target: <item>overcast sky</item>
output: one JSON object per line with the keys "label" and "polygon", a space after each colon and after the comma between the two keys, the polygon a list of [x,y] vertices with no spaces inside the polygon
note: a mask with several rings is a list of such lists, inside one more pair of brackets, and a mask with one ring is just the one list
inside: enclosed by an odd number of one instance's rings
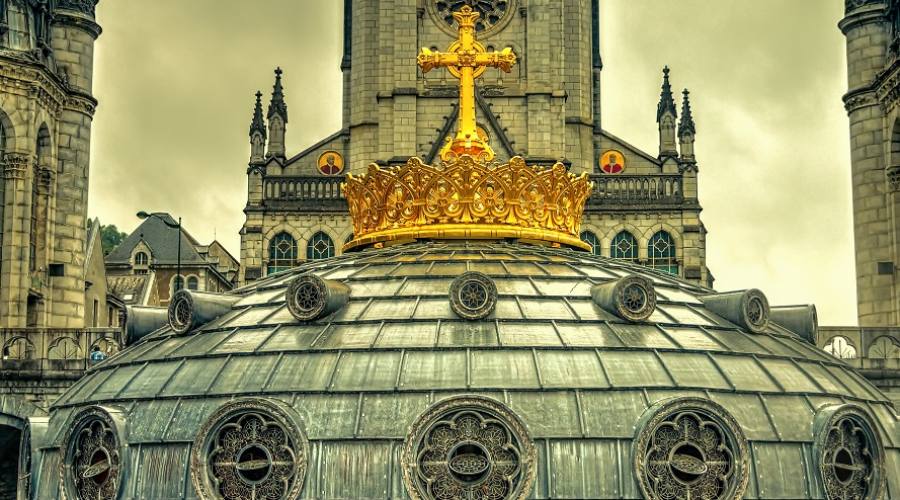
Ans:
{"label": "overcast sky", "polygon": [[[707,256],[719,290],[761,288],[773,304],[816,303],[823,325],[856,324],[847,118],[840,100],[846,89],[844,40],[836,26],[843,12],[841,0],[601,0],[604,128],[653,154],[658,150],[655,117],[662,65],[670,65],[674,87],[691,89],[697,136],[702,217],[708,229]],[[340,128],[342,3],[336,0],[168,0],[138,1],[106,0],[98,6],[98,19],[105,30],[96,47],[94,92],[100,103],[93,127],[90,215],[130,232],[137,224],[136,211],[168,211],[184,218],[185,227],[204,243],[216,237],[237,257],[246,196],[247,133],[255,90],[270,93],[275,65],[285,70],[285,87],[290,113],[287,142],[289,156]]]}

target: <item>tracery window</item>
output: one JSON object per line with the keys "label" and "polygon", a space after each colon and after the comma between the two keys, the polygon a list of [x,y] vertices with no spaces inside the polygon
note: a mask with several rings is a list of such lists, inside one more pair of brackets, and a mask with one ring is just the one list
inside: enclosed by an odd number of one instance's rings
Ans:
{"label": "tracery window", "polygon": [[620,231],[612,241],[610,249],[610,256],[615,259],[628,260],[626,261],[637,262],[638,258],[638,244],[636,239],[629,231]]}
{"label": "tracery window", "polygon": [[297,260],[297,247],[296,240],[285,231],[276,235],[271,241],[269,247],[269,260],[267,270],[267,274],[273,274],[296,266]]}
{"label": "tracery window", "polygon": [[527,430],[515,414],[499,402],[482,397],[458,397],[441,401],[418,418],[406,440],[402,457],[402,472],[407,491],[413,499],[521,499],[529,496],[536,474],[536,452]]}
{"label": "tracery window", "polygon": [[679,271],[676,259],[676,248],[674,240],[668,232],[664,231],[658,231],[650,240],[648,244],[649,267],[677,276]]}
{"label": "tracery window", "polygon": [[457,28],[453,13],[457,12],[467,5],[480,14],[475,27],[479,35],[483,37],[493,33],[505,26],[515,8],[513,4],[515,0],[429,0],[428,5],[436,23],[447,32],[454,35]]}
{"label": "tracery window", "polygon": [[121,461],[118,436],[112,419],[104,410],[97,408],[90,408],[83,411],[73,419],[74,423],[65,440],[66,446],[66,453],[63,464],[64,476],[69,496],[78,500],[111,500],[118,497]]}
{"label": "tracery window", "polygon": [[7,0],[7,20],[6,43],[8,48],[16,50],[29,50],[34,47],[34,43],[33,16],[24,0]]}
{"label": "tracery window", "polygon": [[27,339],[23,337],[15,337],[7,342],[3,349],[3,359],[20,360],[26,360],[33,359],[35,349],[33,344]]}
{"label": "tracery window", "polygon": [[306,438],[297,427],[288,410],[267,400],[247,399],[229,403],[217,410],[197,436],[192,453],[191,477],[199,497],[203,499],[224,499],[228,500],[257,499],[273,500],[298,498],[304,482],[308,457],[308,444]]}
{"label": "tracery window", "polygon": [[848,499],[861,500],[872,500],[883,497],[884,481],[884,450],[882,442],[873,421],[863,409],[853,404],[825,406],[816,417],[816,441],[815,446],[819,469],[819,474],[823,484],[826,496],[830,500]]}
{"label": "tracery window", "polygon": [[588,231],[583,231],[580,235],[580,239],[591,246],[591,250],[594,255],[600,255],[601,251],[600,242],[595,233]]}
{"label": "tracery window", "polygon": [[56,360],[66,360],[79,359],[82,357],[81,350],[75,340],[70,337],[62,337],[52,342],[48,351],[48,358]]}
{"label": "tracery window", "polygon": [[319,260],[334,257],[335,253],[335,247],[331,238],[323,232],[316,232],[309,241],[307,248],[307,260]]}
{"label": "tracery window", "polygon": [[856,358],[858,354],[856,348],[846,337],[840,336],[835,336],[822,348],[827,352],[833,356],[840,359],[849,359]]}
{"label": "tracery window", "polygon": [[688,498],[710,500],[743,498],[749,479],[749,455],[747,441],[736,420],[717,404],[698,398],[680,398],[657,404],[649,410],[652,414],[640,430],[634,442],[634,470],[644,497],[649,500],[663,500]]}

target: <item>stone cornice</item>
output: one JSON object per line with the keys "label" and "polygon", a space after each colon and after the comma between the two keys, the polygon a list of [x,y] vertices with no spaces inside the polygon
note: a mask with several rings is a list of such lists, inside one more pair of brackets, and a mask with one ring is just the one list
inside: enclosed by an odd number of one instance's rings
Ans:
{"label": "stone cornice", "polygon": [[54,24],[64,24],[80,28],[87,32],[96,40],[102,32],[101,26],[89,16],[89,14],[80,9],[74,9],[66,7],[60,7],[54,13]]}
{"label": "stone cornice", "polygon": [[57,115],[62,108],[67,99],[67,92],[62,82],[44,66],[36,63],[10,58],[8,54],[0,54],[0,88],[4,92],[30,96],[38,100],[52,115]]}
{"label": "stone cornice", "polygon": [[894,60],[890,66],[876,77],[876,87],[875,92],[884,109],[889,110],[895,107],[900,101],[900,60]]}
{"label": "stone cornice", "polygon": [[867,107],[875,106],[879,105],[879,100],[875,90],[869,87],[865,87],[849,91],[843,98],[846,110],[848,114],[860,109]]}
{"label": "stone cornice", "polygon": [[886,18],[888,11],[888,6],[886,1],[882,0],[847,0],[846,7],[846,17],[839,22],[838,27],[845,35],[851,30],[863,25],[875,22],[886,22]]}
{"label": "stone cornice", "polygon": [[68,98],[65,104],[65,109],[71,111],[79,112],[87,115],[93,117],[98,103],[96,99],[89,95],[78,92],[74,92],[68,96]]}

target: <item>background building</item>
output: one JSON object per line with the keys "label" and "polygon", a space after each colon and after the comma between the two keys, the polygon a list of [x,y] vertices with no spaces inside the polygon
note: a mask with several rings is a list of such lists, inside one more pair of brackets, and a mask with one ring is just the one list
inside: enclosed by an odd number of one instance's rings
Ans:
{"label": "background building", "polygon": [[[697,283],[712,284],[712,277],[706,266],[705,229],[700,219],[694,139],[696,131],[686,91],[682,97],[672,90],[667,68],[656,116],[659,133],[659,150],[645,153],[602,128],[599,34],[599,0],[574,5],[553,0],[535,0],[528,2],[481,2],[474,8],[482,13],[478,39],[491,51],[511,47],[520,61],[509,74],[490,68],[479,80],[477,122],[501,161],[520,154],[529,164],[548,165],[561,160],[574,172],[592,174],[596,187],[586,209],[583,238],[594,246],[596,254],[638,262],[679,275]],[[393,166],[414,155],[435,163],[439,149],[456,128],[458,81],[444,71],[423,74],[414,63],[420,44],[443,51],[457,36],[450,11],[455,2],[396,1],[387,9],[378,0],[347,1],[345,5],[343,75],[343,128],[336,132],[324,131],[322,140],[291,156],[284,148],[289,116],[279,68],[267,110],[258,92],[250,130],[251,149],[245,224],[241,230],[241,282],[248,282],[307,260],[338,255],[351,234],[346,204],[339,193],[343,174],[364,172],[370,162]]]}
{"label": "background building", "polygon": [[[166,306],[176,290],[183,287],[197,291],[222,292],[233,289],[237,278],[239,264],[217,240],[207,245],[201,245],[184,227],[179,234],[176,220],[166,213],[155,213],[146,219],[106,257],[106,272],[110,288],[128,305],[155,306]],[[181,255],[180,262],[182,281],[177,281],[179,238]]]}

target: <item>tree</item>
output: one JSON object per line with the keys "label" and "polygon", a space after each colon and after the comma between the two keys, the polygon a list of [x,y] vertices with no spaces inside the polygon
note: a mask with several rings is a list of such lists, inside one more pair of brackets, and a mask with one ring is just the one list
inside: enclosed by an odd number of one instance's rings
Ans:
{"label": "tree", "polygon": [[100,229],[100,233],[103,251],[104,256],[108,255],[115,248],[127,237],[127,234],[119,231],[115,225],[101,225]]}

